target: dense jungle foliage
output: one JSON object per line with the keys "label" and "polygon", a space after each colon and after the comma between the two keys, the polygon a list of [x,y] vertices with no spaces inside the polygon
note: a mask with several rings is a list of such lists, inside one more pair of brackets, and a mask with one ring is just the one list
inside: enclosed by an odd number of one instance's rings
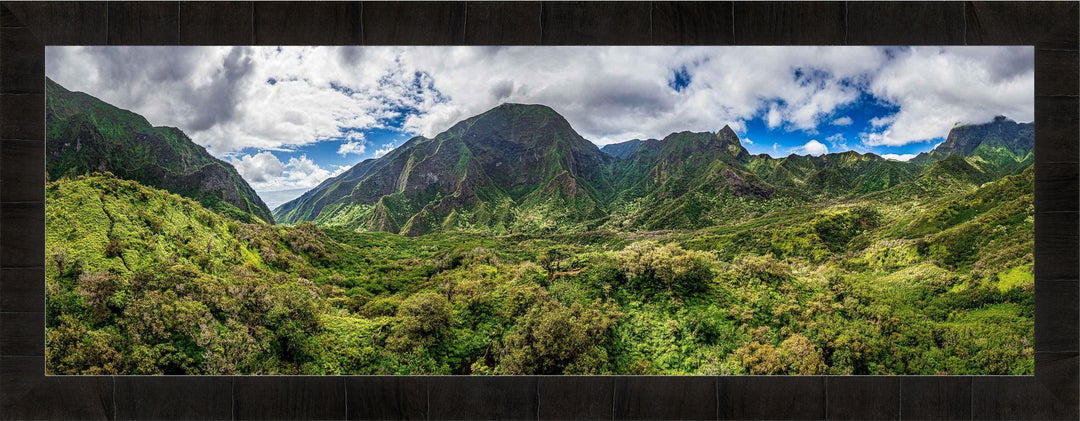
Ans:
{"label": "dense jungle foliage", "polygon": [[47,370],[55,374],[936,374],[1029,374],[1033,373],[1032,170],[1030,166],[1020,174],[945,194],[918,182],[848,200],[772,211],[760,217],[692,231],[593,232],[544,236],[441,233],[412,238],[384,232],[355,232],[303,223],[292,227],[238,222],[207,210],[195,201],[102,173],[47,184]]}

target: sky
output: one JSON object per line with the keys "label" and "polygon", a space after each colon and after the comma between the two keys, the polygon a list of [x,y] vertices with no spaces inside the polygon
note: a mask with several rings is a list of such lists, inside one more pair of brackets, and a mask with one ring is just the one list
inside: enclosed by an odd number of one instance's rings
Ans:
{"label": "sky", "polygon": [[1034,120],[1034,68],[1032,47],[848,47],[269,47],[83,47],[49,46],[46,50],[46,75],[69,90],[81,91],[145,117],[154,125],[178,127],[217,157],[233,164],[272,209],[365,159],[379,157],[415,135],[432,137],[456,123],[505,102],[543,104],[562,114],[581,135],[600,146],[632,139],[660,138],[682,130],[715,132],[729,124],[751,153],[765,153],[774,157],[856,151],[904,161],[941,143],[955,124],[979,124],[1001,114],[1022,123]]}

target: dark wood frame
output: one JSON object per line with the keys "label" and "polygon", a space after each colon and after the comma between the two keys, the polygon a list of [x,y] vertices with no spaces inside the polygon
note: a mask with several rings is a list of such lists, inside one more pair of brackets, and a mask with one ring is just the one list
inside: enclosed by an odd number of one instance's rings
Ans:
{"label": "dark wood frame", "polygon": [[[1078,2],[471,2],[168,2],[3,2],[0,6],[0,285],[0,417],[16,419],[179,419],[306,418],[329,419],[419,418],[441,419],[542,418],[652,419],[661,418],[738,419],[999,418],[1072,419],[1080,418],[1080,235],[1080,98],[1078,94]],[[1036,90],[1035,221],[1035,376],[968,376],[642,377],[620,376],[572,377],[518,376],[499,377],[229,376],[154,377],[134,376],[44,376],[44,45],[373,45],[607,44],[618,45],[704,44],[935,45],[1030,45],[1035,47]]]}

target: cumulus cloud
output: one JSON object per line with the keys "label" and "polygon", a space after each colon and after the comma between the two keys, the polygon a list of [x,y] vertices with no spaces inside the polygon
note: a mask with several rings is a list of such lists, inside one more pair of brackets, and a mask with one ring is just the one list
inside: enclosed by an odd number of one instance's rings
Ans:
{"label": "cumulus cloud", "polygon": [[818,156],[822,155],[827,154],[829,150],[827,146],[821,143],[816,140],[810,140],[802,146],[793,149],[792,152],[801,155],[809,155]]}
{"label": "cumulus cloud", "polygon": [[995,115],[1004,114],[1018,121],[1032,121],[1034,111],[1034,82],[1033,49],[1029,47],[912,47],[893,50],[894,58],[876,74],[868,89],[874,96],[900,108],[890,121],[883,120],[876,123],[880,129],[866,133],[863,143],[869,146],[885,145],[894,146],[926,141],[944,136],[957,123],[977,124],[990,121]]}
{"label": "cumulus cloud", "polygon": [[384,144],[381,148],[377,149],[374,153],[374,157],[380,157],[387,154],[388,153],[394,149],[394,148],[393,144],[387,143],[389,144]]}
{"label": "cumulus cloud", "polygon": [[836,118],[829,123],[835,126],[846,126],[850,125],[854,122],[853,121],[850,117],[846,116],[842,116],[844,117]]}
{"label": "cumulus cloud", "polygon": [[337,152],[339,155],[344,156],[348,155],[353,154],[361,155],[365,153],[366,149],[365,143],[361,141],[348,141],[341,144]]}
{"label": "cumulus cloud", "polygon": [[[321,167],[305,155],[290,158],[287,162],[282,162],[272,152],[265,151],[250,155],[241,155],[227,158],[229,162],[235,167],[240,175],[251,184],[253,188],[259,192],[261,196],[266,196],[263,192],[275,192],[310,189],[328,178],[339,174],[347,170],[348,166],[336,166],[333,171]],[[273,207],[268,201],[268,206]]]}
{"label": "cumulus cloud", "polygon": [[772,104],[769,109],[766,115],[765,119],[769,128],[772,129],[778,127],[782,124],[782,117],[780,113],[779,109],[776,104]]}
{"label": "cumulus cloud", "polygon": [[896,119],[896,115],[889,115],[887,116],[875,117],[870,119],[869,123],[871,127],[877,128],[889,125]]}
{"label": "cumulus cloud", "polygon": [[846,139],[844,135],[840,133],[837,133],[829,136],[825,139],[829,144],[835,151],[843,151],[850,150],[853,149],[846,144]]}
{"label": "cumulus cloud", "polygon": [[250,155],[244,155],[232,160],[231,163],[242,177],[250,183],[265,183],[274,178],[281,177],[285,169],[285,164],[270,152],[266,151]]}
{"label": "cumulus cloud", "polygon": [[[1024,122],[1032,116],[1033,75],[1032,52],[1030,47],[877,48],[873,47],[116,47],[48,47],[47,74],[68,88],[87,91],[119,106],[141,113],[155,124],[178,126],[219,157],[246,148],[280,150],[346,136],[350,129],[384,127],[396,121],[410,134],[433,136],[460,120],[506,102],[542,103],[553,107],[587,138],[601,145],[630,138],[659,138],[678,130],[714,131],[726,124],[743,129],[746,121],[763,116],[769,127],[813,133],[823,121],[836,125],[850,124],[850,117],[831,118],[839,107],[853,103],[865,92],[900,108],[894,124],[867,136],[871,143],[893,145],[937,137],[957,121],[977,122],[1002,113]],[[677,71],[689,80],[678,92],[667,83]]]}
{"label": "cumulus cloud", "polygon": [[900,161],[908,161],[918,155],[916,154],[882,154],[881,157],[888,159]]}
{"label": "cumulus cloud", "polygon": [[[379,120],[392,115],[394,95],[375,95],[384,72],[365,72],[345,67],[337,48],[209,47],[48,47],[46,54],[48,76],[69,89],[86,92],[114,105],[141,114],[153,124],[180,127],[195,141],[220,158],[248,148],[264,150],[286,150],[320,141],[344,137],[348,128],[367,128],[379,126]],[[342,89],[338,76],[346,73],[361,82],[351,84],[355,89]]]}

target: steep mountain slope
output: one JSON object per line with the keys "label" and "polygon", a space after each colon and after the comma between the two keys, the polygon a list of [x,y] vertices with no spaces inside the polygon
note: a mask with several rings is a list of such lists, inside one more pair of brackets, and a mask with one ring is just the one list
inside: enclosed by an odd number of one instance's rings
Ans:
{"label": "steep mountain slope", "polygon": [[231,165],[215,158],[175,127],[152,127],[146,119],[134,113],[117,108],[84,93],[70,91],[47,78],[46,85],[47,98],[46,107],[47,136],[46,143],[46,170],[50,180],[90,173],[109,171],[124,179],[134,180],[146,185],[164,189],[198,201],[208,208],[245,222],[256,220],[273,223],[270,211],[255,192]]}
{"label": "steep mountain slope", "polygon": [[963,125],[955,127],[951,130],[945,141],[929,153],[922,154],[914,159],[923,160],[936,156],[946,156],[952,154],[964,156],[972,156],[980,147],[1003,148],[1018,156],[1023,156],[1034,149],[1034,123],[1018,123],[1003,116],[997,116],[989,123],[973,125]]}
{"label": "steep mountain slope", "polygon": [[613,214],[608,226],[614,228],[643,228],[648,229],[697,228],[717,223],[718,219],[735,217],[774,198],[775,190],[745,168],[750,156],[732,129],[726,126],[716,133],[681,132],[672,134],[659,141],[646,141],[629,157],[616,163],[615,180],[619,190],[617,200],[612,204]]}
{"label": "steep mountain slope", "polygon": [[280,221],[291,224],[311,219],[322,224],[416,235],[446,229],[477,229],[496,232],[519,230],[554,230],[559,222],[583,222],[603,216],[603,204],[613,191],[607,172],[611,158],[575,132],[563,118],[549,108],[537,105],[506,104],[461,122],[431,139],[415,137],[382,158],[364,161],[337,177],[327,180],[299,198],[276,209],[275,214]]}
{"label": "steep mountain slope", "polygon": [[912,163],[923,164],[940,160],[951,155],[966,157],[968,162],[986,174],[986,181],[1018,172],[1033,162],[1034,142],[1034,123],[1018,123],[1003,116],[996,116],[993,121],[985,124],[956,126],[952,129],[944,142],[929,152],[922,153],[912,159]]}

